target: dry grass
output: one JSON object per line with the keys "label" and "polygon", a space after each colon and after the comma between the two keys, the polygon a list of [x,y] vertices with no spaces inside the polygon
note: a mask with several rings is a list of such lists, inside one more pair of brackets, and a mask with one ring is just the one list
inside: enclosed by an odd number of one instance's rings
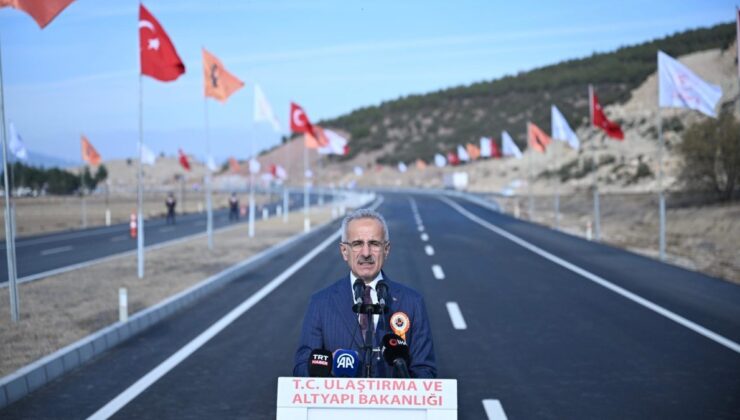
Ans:
{"label": "dry grass", "polygon": [[[137,278],[136,255],[130,255],[70,272],[23,284],[19,286],[21,320],[17,325],[10,322],[9,299],[6,287],[0,295],[0,376],[4,376],[37,359],[78,340],[116,321],[118,317],[118,291],[122,286],[128,289],[129,313],[133,314],[193,285],[200,281],[261,251],[303,231],[303,216],[293,212],[287,225],[276,217],[256,222],[256,238],[248,239],[245,224],[217,232],[214,237],[214,251],[207,252],[207,237],[200,237],[146,253],[146,277],[142,280]],[[312,210],[312,225],[317,226],[331,220],[330,206]]]}

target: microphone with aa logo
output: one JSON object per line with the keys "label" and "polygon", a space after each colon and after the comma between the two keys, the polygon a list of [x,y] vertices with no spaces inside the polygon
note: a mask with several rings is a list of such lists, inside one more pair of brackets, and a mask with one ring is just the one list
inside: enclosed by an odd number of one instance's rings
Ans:
{"label": "microphone with aa logo", "polygon": [[334,352],[333,359],[333,375],[336,377],[349,377],[353,378],[358,376],[357,375],[360,370],[360,362],[358,353],[353,350],[339,349]]}
{"label": "microphone with aa logo", "polygon": [[408,345],[406,341],[396,334],[388,333],[383,338],[383,347],[382,352],[384,358],[389,365],[393,366],[394,370],[394,377],[399,378],[410,378],[408,367],[410,358]]}
{"label": "microphone with aa logo", "polygon": [[327,350],[321,349],[315,349],[311,351],[308,362],[308,372],[310,377],[331,377],[332,365],[332,360],[333,358],[332,353]]}

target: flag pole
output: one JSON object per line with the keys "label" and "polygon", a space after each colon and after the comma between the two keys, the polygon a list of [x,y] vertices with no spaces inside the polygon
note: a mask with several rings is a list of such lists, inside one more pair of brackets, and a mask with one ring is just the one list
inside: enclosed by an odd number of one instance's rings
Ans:
{"label": "flag pole", "polygon": [[558,172],[558,152],[555,139],[553,138],[553,150],[556,175],[555,194],[554,205],[555,215],[554,219],[555,225],[555,229],[559,231],[559,221],[560,217],[559,210],[560,201],[559,192],[560,181]]}
{"label": "flag pole", "polygon": [[304,156],[304,231],[307,232],[310,230],[309,205],[309,177],[308,179],[309,171],[308,152],[308,148],[305,143],[305,133],[304,136],[304,142],[303,146]]}
{"label": "flag pole", "polygon": [[529,153],[528,162],[528,175],[529,179],[528,186],[528,203],[529,221],[533,220],[533,215],[534,209],[532,193],[533,171],[532,163],[533,153],[529,137],[529,121],[527,124],[526,137],[527,135],[527,149]]}
{"label": "flag pole", "polygon": [[663,164],[662,160],[663,156],[664,140],[662,130],[661,108],[659,104],[657,112],[657,118],[659,142],[658,155],[658,181],[659,203],[659,256],[661,261],[664,261],[666,256],[665,253],[666,249],[665,236],[665,196],[663,188]]}
{"label": "flag pole", "polygon": [[[252,169],[252,159],[255,159],[254,148],[254,132],[252,132],[252,136],[250,138],[250,158],[247,163],[247,167],[249,172],[249,203],[248,226],[248,236],[251,238],[255,236],[255,218],[256,206],[254,192],[254,175]],[[254,123],[251,128],[254,129]]]}
{"label": "flag pole", "polygon": [[143,144],[143,75],[139,73],[139,129],[138,152],[139,158],[137,168],[137,274],[140,279],[144,278],[145,265],[144,244],[144,229],[143,206],[142,162]]}
{"label": "flag pole", "polygon": [[[208,101],[207,96],[204,96],[204,115],[205,123],[206,145],[206,174],[205,178],[206,190],[207,227],[208,246],[209,250],[213,250],[213,224],[212,203],[211,190],[210,147],[209,125],[208,108]],[[184,209],[184,201],[183,204],[183,211]]]}
{"label": "flag pole", "polygon": [[[594,169],[592,177],[593,190],[594,234],[595,241],[600,241],[600,200],[597,181],[596,171]],[[593,87],[590,83],[588,87],[589,91],[589,110],[591,125],[594,126],[594,116],[593,109],[594,105],[593,96]],[[594,139],[594,148],[593,153],[594,165],[596,161],[596,139]]]}
{"label": "flag pole", "polygon": [[291,161],[290,156],[291,150],[290,141],[289,137],[286,143],[287,154],[284,170],[287,176],[283,180],[283,223],[287,223],[289,219],[289,192],[288,187],[289,169],[289,165]]}
{"label": "flag pole", "polygon": [[14,213],[12,210],[12,194],[9,183],[7,136],[5,120],[4,87],[2,72],[2,51],[0,47],[0,118],[2,143],[3,165],[3,171],[5,198],[5,226],[6,248],[8,271],[8,280],[10,299],[10,308],[12,323],[19,323],[19,299],[17,287],[17,278],[15,248],[15,224]]}

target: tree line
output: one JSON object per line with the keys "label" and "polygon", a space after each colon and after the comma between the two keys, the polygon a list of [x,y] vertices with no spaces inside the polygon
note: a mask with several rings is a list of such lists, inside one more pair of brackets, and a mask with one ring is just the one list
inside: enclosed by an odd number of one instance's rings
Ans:
{"label": "tree line", "polygon": [[9,182],[13,189],[26,188],[41,193],[45,193],[59,195],[65,195],[94,190],[100,182],[105,181],[109,175],[105,165],[100,165],[93,175],[90,168],[86,166],[81,176],[60,168],[46,168],[30,166],[20,162],[9,163],[10,173]]}

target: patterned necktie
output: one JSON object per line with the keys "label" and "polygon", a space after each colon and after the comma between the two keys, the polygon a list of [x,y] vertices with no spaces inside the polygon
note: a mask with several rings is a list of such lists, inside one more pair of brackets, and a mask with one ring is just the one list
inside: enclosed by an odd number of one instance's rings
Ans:
{"label": "patterned necktie", "polygon": [[[365,312],[360,315],[360,326],[363,338],[366,344],[368,343],[370,338],[368,334],[369,328],[369,317]],[[370,292],[372,289],[368,286],[364,286],[362,301],[363,304],[373,304]]]}

